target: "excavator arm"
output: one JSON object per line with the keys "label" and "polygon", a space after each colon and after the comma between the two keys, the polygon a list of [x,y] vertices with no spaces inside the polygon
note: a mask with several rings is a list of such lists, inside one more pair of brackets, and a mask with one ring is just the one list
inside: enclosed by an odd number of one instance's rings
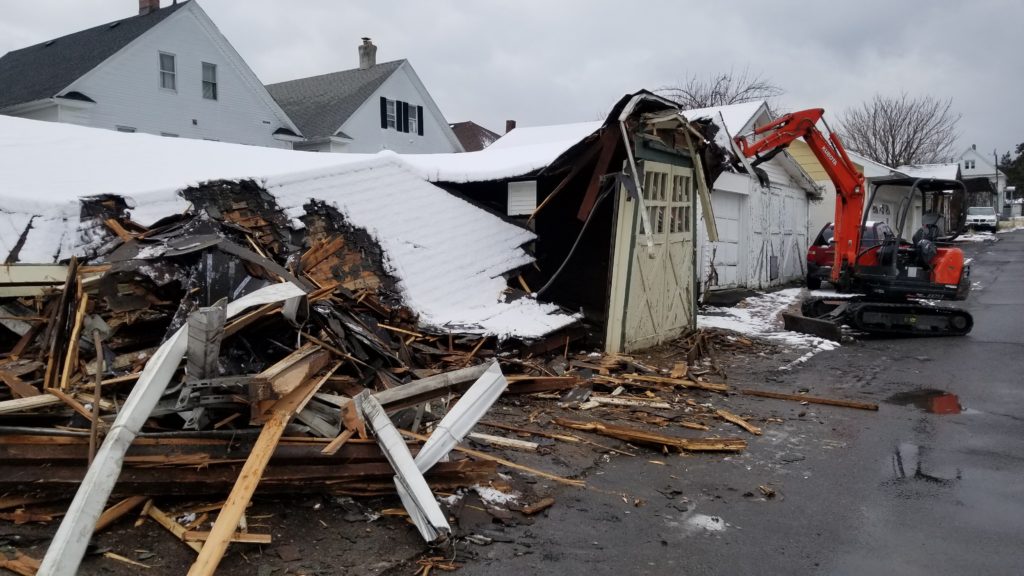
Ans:
{"label": "excavator arm", "polygon": [[861,220],[865,198],[864,178],[849,158],[837,135],[830,131],[827,137],[815,125],[823,119],[824,109],[809,109],[784,115],[772,122],[756,129],[749,135],[736,136],[735,140],[743,154],[754,159],[754,166],[770,159],[784,150],[796,139],[803,138],[835,185],[837,193],[834,224],[835,253],[836,259],[831,272],[831,282],[838,285],[844,270],[851,269],[855,265],[861,237]]}

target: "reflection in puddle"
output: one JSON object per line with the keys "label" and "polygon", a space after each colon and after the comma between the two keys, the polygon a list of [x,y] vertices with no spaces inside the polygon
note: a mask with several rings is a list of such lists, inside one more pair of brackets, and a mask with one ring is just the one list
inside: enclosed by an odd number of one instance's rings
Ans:
{"label": "reflection in puddle", "polygon": [[957,395],[934,389],[924,389],[915,391],[895,394],[885,401],[892,404],[907,406],[913,405],[927,412],[938,414],[960,414],[963,409]]}
{"label": "reflection in puddle", "polygon": [[957,469],[954,478],[944,478],[924,470],[924,463],[927,453],[927,449],[918,445],[907,443],[902,443],[895,448],[892,460],[894,474],[897,480],[917,480],[942,485],[948,485],[962,478],[961,471]]}

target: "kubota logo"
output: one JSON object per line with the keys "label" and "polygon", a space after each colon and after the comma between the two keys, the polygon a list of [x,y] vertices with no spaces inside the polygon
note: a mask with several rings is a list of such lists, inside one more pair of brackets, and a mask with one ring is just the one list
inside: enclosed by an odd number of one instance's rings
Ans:
{"label": "kubota logo", "polygon": [[823,146],[821,149],[822,152],[834,166],[838,166],[838,161],[828,148]]}

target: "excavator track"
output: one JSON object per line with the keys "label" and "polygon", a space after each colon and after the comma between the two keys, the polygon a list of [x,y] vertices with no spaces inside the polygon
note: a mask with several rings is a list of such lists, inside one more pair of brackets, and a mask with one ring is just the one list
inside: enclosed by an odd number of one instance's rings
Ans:
{"label": "excavator track", "polygon": [[854,298],[840,299],[814,298],[803,302],[802,311],[806,318],[838,325],[845,324],[857,330],[871,334],[917,336],[962,336],[968,334],[973,327],[973,318],[968,312],[955,308],[940,307],[918,302],[881,302]]}

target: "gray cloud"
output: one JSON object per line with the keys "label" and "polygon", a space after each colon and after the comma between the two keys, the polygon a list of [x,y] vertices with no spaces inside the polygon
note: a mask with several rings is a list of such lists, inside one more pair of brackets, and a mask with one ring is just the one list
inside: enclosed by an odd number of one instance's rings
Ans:
{"label": "gray cloud", "polygon": [[[620,95],[641,88],[653,89],[674,83],[689,75],[750,68],[787,90],[778,102],[783,108],[825,107],[834,119],[841,110],[880,93],[953,97],[955,109],[962,114],[960,147],[1005,151],[1024,140],[1024,112],[1018,104],[1022,90],[1017,33],[1024,16],[1024,4],[1013,0],[977,0],[973,2],[868,0],[841,3],[791,0],[714,2],[677,2],[657,0],[631,4],[606,0],[499,0],[487,2],[449,0],[358,3],[332,0],[199,0],[207,12],[263,81],[267,83],[355,67],[358,38],[370,35],[379,46],[378,60],[409,59],[450,121],[474,120],[499,132],[509,117],[529,126],[597,119]],[[0,52],[10,50],[130,15],[138,8],[135,0],[5,0],[0,32]]]}

